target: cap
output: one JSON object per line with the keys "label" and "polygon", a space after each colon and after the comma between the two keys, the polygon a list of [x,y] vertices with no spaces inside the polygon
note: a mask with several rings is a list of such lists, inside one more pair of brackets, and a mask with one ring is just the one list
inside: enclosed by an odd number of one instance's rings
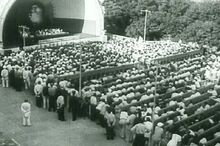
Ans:
{"label": "cap", "polygon": [[157,125],[157,126],[162,127],[164,124],[161,122],[160,121]]}

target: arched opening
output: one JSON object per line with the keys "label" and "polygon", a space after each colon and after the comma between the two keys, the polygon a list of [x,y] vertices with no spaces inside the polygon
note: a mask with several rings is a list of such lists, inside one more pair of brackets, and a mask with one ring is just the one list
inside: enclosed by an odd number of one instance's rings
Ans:
{"label": "arched opening", "polygon": [[[3,42],[4,48],[9,48],[13,47],[22,46],[23,42],[22,40],[21,29],[19,29],[19,26],[27,26],[29,29],[29,33],[33,34],[38,30],[42,29],[59,28],[66,32],[70,35],[77,33],[81,33],[83,29],[84,22],[85,8],[85,0],[65,0],[65,2],[58,0],[16,0],[9,10],[5,19],[3,27]],[[30,45],[34,44],[39,40],[34,37],[34,39],[31,37],[30,39],[26,38],[26,45]]]}

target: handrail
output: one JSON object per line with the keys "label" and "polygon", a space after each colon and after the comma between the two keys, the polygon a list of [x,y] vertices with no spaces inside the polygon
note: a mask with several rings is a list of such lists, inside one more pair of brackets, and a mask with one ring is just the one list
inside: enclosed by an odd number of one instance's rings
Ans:
{"label": "handrail", "polygon": [[199,126],[202,125],[210,119],[212,119],[214,116],[215,115],[211,116],[200,121],[194,124],[189,126],[188,129],[195,130],[199,130]]}
{"label": "handrail", "polygon": [[178,60],[183,59],[187,57],[193,56],[194,55],[201,54],[204,52],[202,51],[204,50],[201,49],[197,50],[181,54],[178,54],[174,55],[161,58],[156,59],[154,60],[162,64],[163,64],[167,62],[174,61],[178,59]]}
{"label": "handrail", "polygon": [[[189,107],[185,108],[185,111],[186,113],[194,111],[193,112],[199,107],[197,106],[204,104],[202,103],[209,102],[211,104],[212,101],[214,105],[215,101],[214,103],[213,100],[209,99],[205,99],[207,100],[204,100],[200,102],[199,103],[194,105],[193,107]],[[166,119],[169,119],[169,117],[173,117],[178,115],[181,113],[178,111],[176,111],[172,113],[161,117],[156,120],[155,123],[161,122],[162,121]],[[206,96],[210,93],[208,93],[201,96],[197,96],[199,97]],[[172,108],[178,107],[177,103],[176,105],[172,106]],[[162,112],[161,110],[160,112]]]}
{"label": "handrail", "polygon": [[167,95],[169,95],[175,92],[180,91],[185,89],[185,87],[183,87],[176,89],[176,90],[165,93],[157,96],[154,96],[150,98],[140,101],[136,102],[137,103],[130,104],[122,108],[127,109],[132,106],[137,106],[142,104],[147,103],[154,100],[154,98],[159,99],[157,98],[164,97]]}
{"label": "handrail", "polygon": [[[166,129],[170,128],[172,125],[180,126],[182,124],[180,123],[185,123],[186,121],[193,120],[191,119],[198,117],[196,116],[203,115],[203,117],[206,113],[206,115],[212,113],[212,115],[216,113],[212,111],[217,110],[219,110],[220,108],[220,104],[218,104],[210,108],[203,112],[197,113],[194,114],[190,116],[175,123],[171,125],[166,126]],[[207,115],[205,118],[208,117]]]}
{"label": "handrail", "polygon": [[213,146],[217,143],[220,142],[220,136],[218,137],[217,137],[211,140],[206,143],[206,146]]}
{"label": "handrail", "polygon": [[209,134],[214,134],[214,133],[219,131],[220,129],[220,123],[218,123],[218,124],[212,127],[211,127],[202,133],[203,134],[198,135],[198,138],[201,138]]}

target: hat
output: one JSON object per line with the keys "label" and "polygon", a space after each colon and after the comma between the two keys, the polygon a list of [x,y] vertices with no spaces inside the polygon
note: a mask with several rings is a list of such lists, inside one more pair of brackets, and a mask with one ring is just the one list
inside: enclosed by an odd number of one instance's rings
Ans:
{"label": "hat", "polygon": [[164,124],[161,122],[160,121],[157,125],[157,126],[162,127]]}
{"label": "hat", "polygon": [[202,138],[199,142],[199,143],[203,144],[207,143],[207,139],[206,138]]}
{"label": "hat", "polygon": [[138,106],[135,108],[140,109],[141,109],[141,106]]}

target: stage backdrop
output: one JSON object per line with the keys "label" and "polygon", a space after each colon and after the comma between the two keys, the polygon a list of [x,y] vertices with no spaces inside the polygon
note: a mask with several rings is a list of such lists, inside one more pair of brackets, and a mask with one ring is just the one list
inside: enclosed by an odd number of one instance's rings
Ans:
{"label": "stage backdrop", "polygon": [[37,21],[38,19],[34,17],[30,18],[30,14],[32,11],[31,7],[36,4],[42,9],[38,10],[43,13],[43,19],[45,19],[41,25],[39,25],[39,28],[61,28],[65,31],[72,33],[70,34],[79,33],[85,33],[94,35],[99,36],[103,34],[104,26],[104,18],[102,10],[98,0],[0,0],[0,43],[5,46],[16,45],[20,38],[18,31],[18,25],[25,25],[29,27],[33,27],[30,20]]}

